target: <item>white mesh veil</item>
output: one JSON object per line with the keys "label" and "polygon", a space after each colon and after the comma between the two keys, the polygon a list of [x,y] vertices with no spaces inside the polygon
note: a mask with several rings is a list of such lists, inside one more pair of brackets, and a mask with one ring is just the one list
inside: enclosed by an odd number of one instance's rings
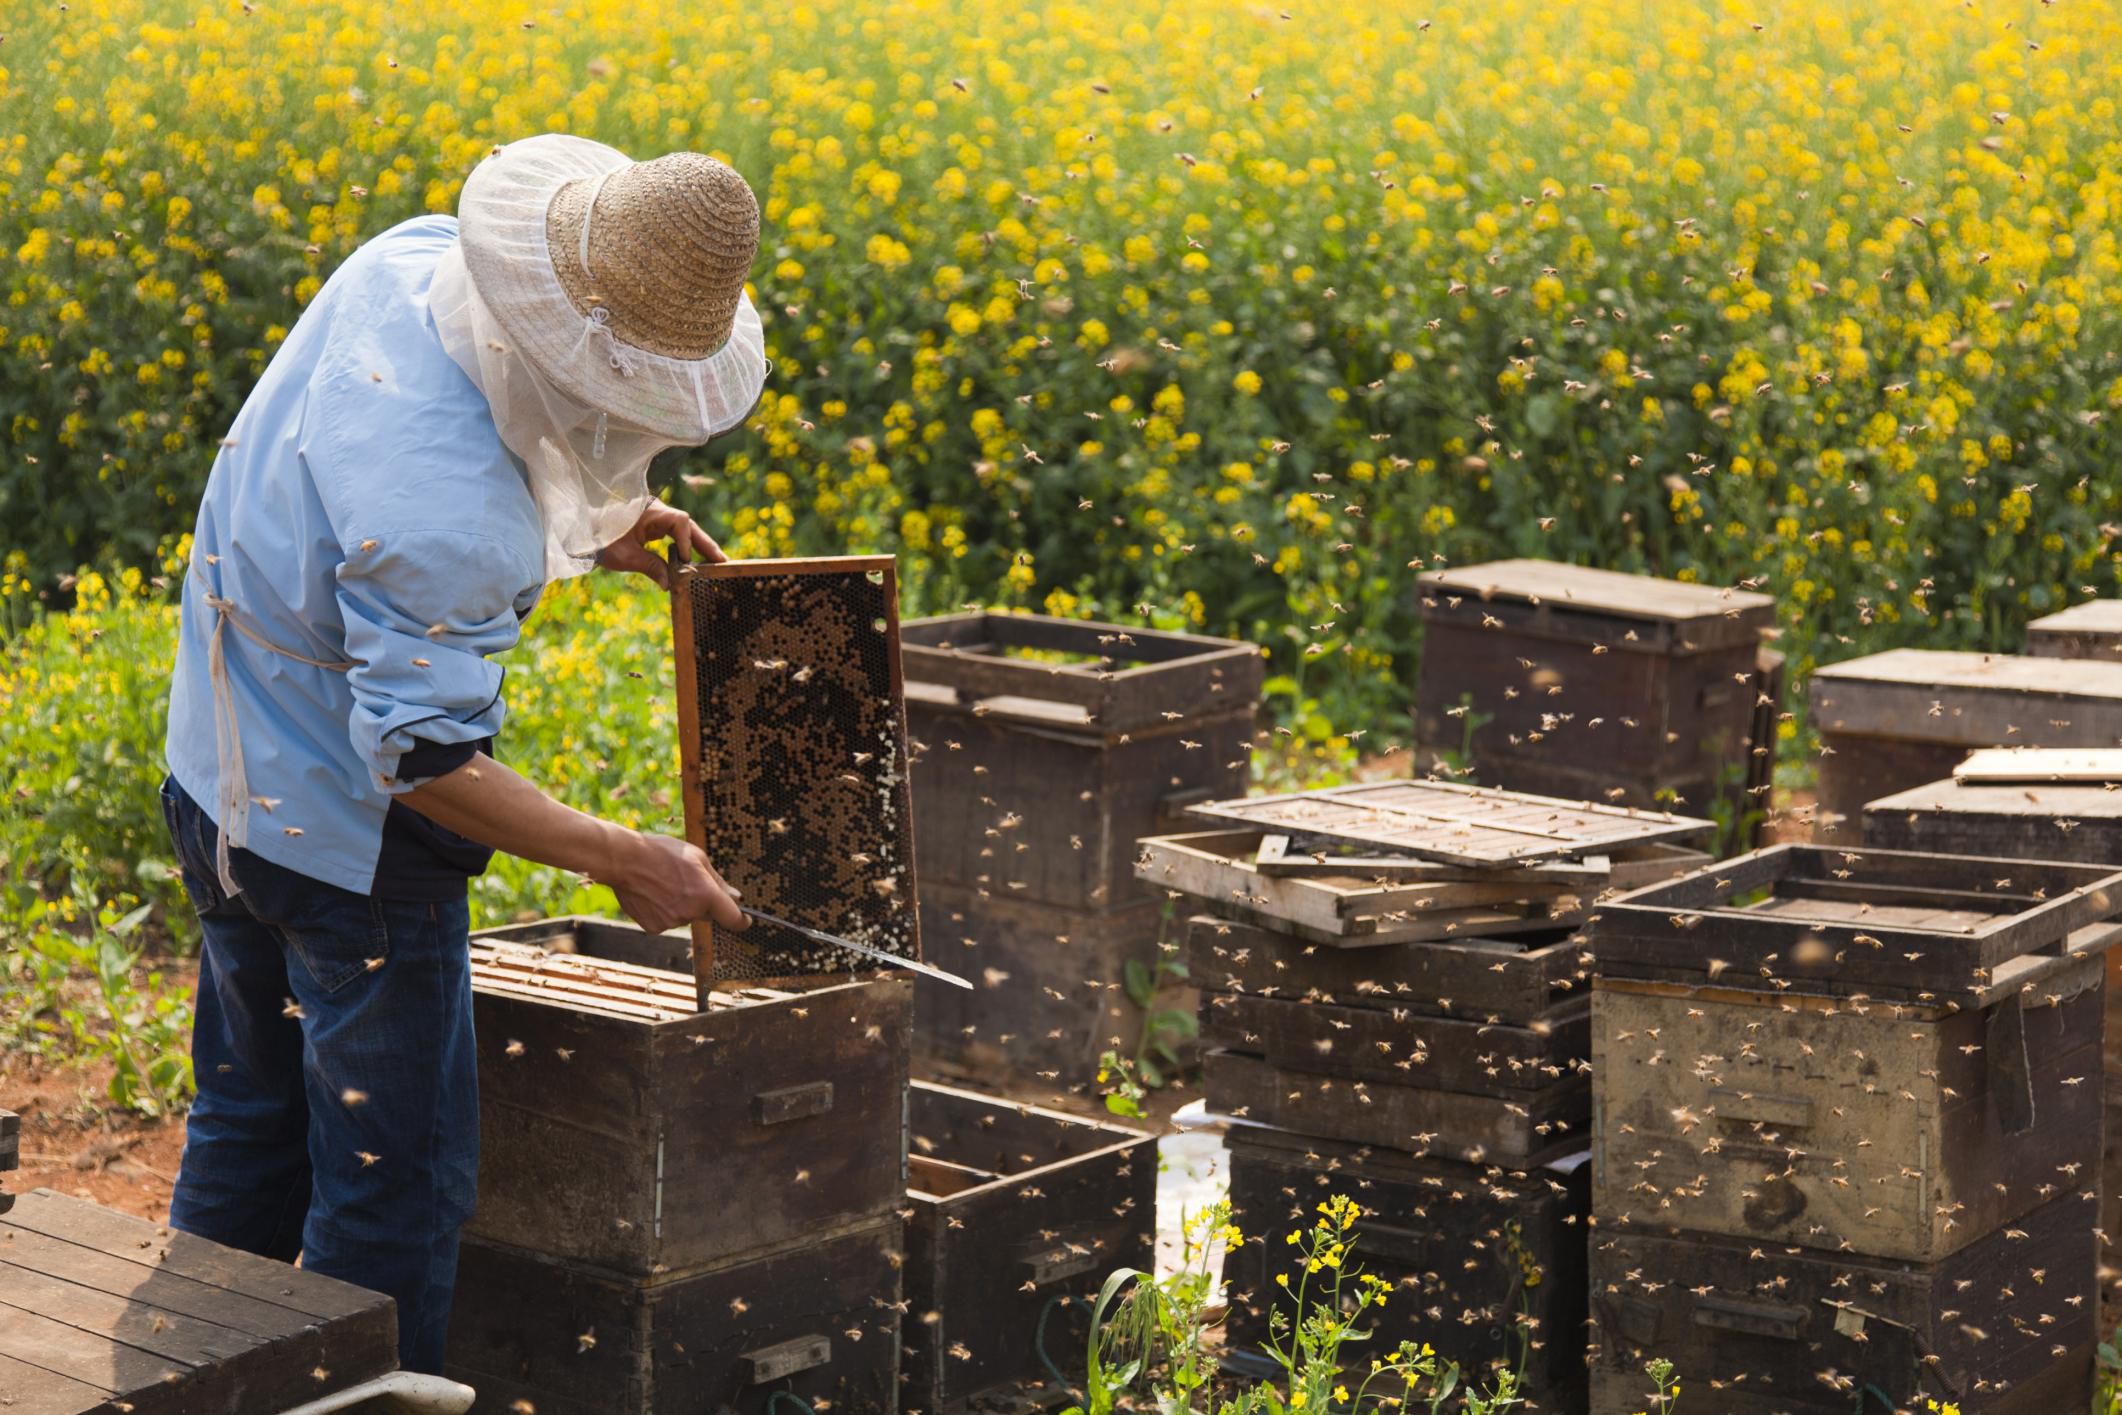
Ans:
{"label": "white mesh veil", "polygon": [[600,178],[630,164],[617,150],[579,138],[551,135],[509,145],[482,162],[467,181],[459,204],[460,240],[444,255],[433,277],[428,304],[445,349],[487,397],[502,442],[525,463],[545,534],[548,581],[589,570],[597,552],[630,530],[651,499],[646,474],[653,456],[669,447],[698,445],[742,422],[755,404],[767,372],[760,321],[748,297],[740,301],[727,343],[702,360],[674,359],[635,348],[612,335],[606,310],[578,311],[554,274],[553,261],[582,259],[582,252],[548,250],[546,211],[559,187],[579,178]]}

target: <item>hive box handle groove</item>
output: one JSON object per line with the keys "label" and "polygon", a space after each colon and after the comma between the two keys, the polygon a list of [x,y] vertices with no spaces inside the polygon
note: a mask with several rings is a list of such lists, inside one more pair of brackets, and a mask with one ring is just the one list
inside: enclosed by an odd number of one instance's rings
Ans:
{"label": "hive box handle groove", "polygon": [[747,1386],[767,1384],[831,1362],[832,1351],[829,1337],[822,1334],[811,1334],[746,1353],[739,1358]]}
{"label": "hive box handle groove", "polygon": [[753,1103],[755,1118],[760,1125],[772,1125],[825,1114],[831,1110],[834,1098],[833,1084],[828,1081],[817,1081],[756,1093]]}

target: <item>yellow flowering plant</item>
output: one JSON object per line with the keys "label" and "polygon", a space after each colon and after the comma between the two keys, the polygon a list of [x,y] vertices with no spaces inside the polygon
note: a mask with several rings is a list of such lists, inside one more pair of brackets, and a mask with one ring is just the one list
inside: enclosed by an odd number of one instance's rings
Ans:
{"label": "yellow flowering plant", "polygon": [[1497,1415],[1522,1405],[1523,1352],[1517,1366],[1495,1369],[1488,1387],[1475,1387],[1459,1364],[1439,1354],[1431,1344],[1404,1341],[1389,1354],[1371,1356],[1366,1362],[1353,1350],[1371,1341],[1375,1332],[1367,1322],[1390,1302],[1390,1284],[1355,1261],[1362,1208],[1346,1194],[1335,1194],[1316,1204],[1311,1222],[1284,1233],[1281,1246],[1291,1250],[1287,1270],[1277,1273],[1266,1354],[1282,1370],[1279,1381],[1259,1383],[1226,1406],[1221,1415],[1290,1415],[1294,1412],[1330,1410],[1358,1415],[1368,1406],[1389,1411],[1420,1409],[1431,1415],[1448,1408],[1471,1415]]}
{"label": "yellow flowering plant", "polygon": [[1209,628],[1263,637],[1304,701],[1338,729],[1403,708],[1420,636],[1408,565],[1531,553],[1775,590],[1796,681],[1820,658],[1910,641],[2002,649],[2028,616],[2119,585],[2114,507],[2122,500],[2122,147],[2114,68],[2122,21],[2115,5],[1784,4],[1762,20],[1714,0],[1357,4],[1295,10],[1179,0],[1127,7],[766,0],[744,9],[676,3],[309,0],[304,5],[107,0],[16,7],[0,70],[0,521],[40,589],[85,561],[141,563],[186,519],[236,407],[309,298],[357,243],[407,216],[450,212],[468,169],[496,142],[566,130],[646,155],[687,146],[728,157],[759,189],[766,231],[752,283],[777,369],[743,450],[673,458],[676,493],[742,554],[897,549],[915,610],[1071,590],[1120,607],[1197,595]]}

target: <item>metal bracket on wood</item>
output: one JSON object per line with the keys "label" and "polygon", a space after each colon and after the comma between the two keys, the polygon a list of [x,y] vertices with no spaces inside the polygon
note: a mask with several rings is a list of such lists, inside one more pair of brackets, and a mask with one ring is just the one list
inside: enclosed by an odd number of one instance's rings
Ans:
{"label": "metal bracket on wood", "polygon": [[[0,1109],[0,1172],[16,1169],[19,1163],[19,1117],[13,1112]],[[10,1211],[15,1197],[0,1190],[0,1215]]]}
{"label": "metal bracket on wood", "polygon": [[2036,1120],[2036,1103],[2025,1031],[2023,994],[2014,994],[1992,1007],[1987,1021],[1985,1053],[1989,1068],[1988,1085],[2003,1134],[2016,1136],[2033,1128]]}
{"label": "metal bracket on wood", "polygon": [[831,1361],[831,1345],[829,1336],[816,1334],[801,1337],[743,1354],[739,1359],[747,1386],[769,1384]]}

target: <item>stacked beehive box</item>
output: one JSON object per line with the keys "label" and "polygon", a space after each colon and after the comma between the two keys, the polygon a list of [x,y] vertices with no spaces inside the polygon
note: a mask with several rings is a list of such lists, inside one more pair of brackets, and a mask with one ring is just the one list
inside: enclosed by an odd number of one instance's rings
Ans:
{"label": "stacked beehive box", "polygon": [[1594,962],[1593,1212],[1597,1232],[1590,1251],[1594,1415],[1624,1415],[1645,1408],[1647,1358],[1672,1360],[1713,1408],[1741,1415],[1920,1408],[1924,1399],[1955,1400],[1967,1414],[2081,1409],[2090,1392],[2104,947],[2113,934],[2101,923],[2122,908],[2122,877],[2096,867],[1782,845],[1602,905],[1587,933]]}
{"label": "stacked beehive box", "polygon": [[910,1415],[942,1415],[980,1405],[1036,1404],[1051,1394],[1041,1354],[1080,1352],[1088,1333],[1088,1301],[1112,1270],[1126,1266],[1146,1270],[1153,1264],[1157,1161],[1154,1137],[1130,1128],[994,1098],[967,1090],[917,1081],[910,1090],[909,1227],[901,1406]]}
{"label": "stacked beehive box", "polygon": [[[923,992],[916,1012],[920,1071],[980,1086],[1083,1091],[1108,1047],[1133,1056],[1143,1031],[1141,1001],[1124,986],[1131,965],[1154,979],[1165,919],[1157,899],[1131,877],[1133,841],[1171,825],[1184,805],[1244,790],[1262,674],[1258,648],[1242,642],[1029,615],[970,613],[908,622],[903,631],[908,719],[917,748],[911,776],[922,925],[935,959],[973,979],[974,992]],[[1185,994],[1158,1001],[1159,1007],[1191,1005]]]}
{"label": "stacked beehive box", "polygon": [[1910,649],[1899,649],[1817,669],[1809,686],[1810,716],[1823,748],[1818,769],[1818,803],[1813,838],[1823,843],[1854,844],[1860,839],[1864,803],[1945,777],[1971,749],[1996,746],[2103,748],[2122,742],[2122,663]]}
{"label": "stacked beehive box", "polygon": [[2032,656],[2122,661],[2122,600],[2092,600],[2029,622],[2026,635],[2026,652]]}
{"label": "stacked beehive box", "polygon": [[896,1408],[911,998],[908,979],[829,976],[730,987],[697,1006],[686,940],[596,920],[562,919],[483,932],[474,939],[474,1015],[480,1055],[482,1153],[477,1211],[464,1233],[449,1368],[481,1392],[481,1410],[505,1411],[524,1400],[543,1415],[719,1408],[761,1415],[775,1390],[846,1411],[890,1412]]}
{"label": "stacked beehive box", "polygon": [[1415,715],[1416,769],[1462,771],[1470,764],[1481,783],[1558,797],[1663,806],[1728,821],[1727,844],[1750,844],[1768,813],[1783,659],[1762,645],[1773,628],[1773,600],[1761,594],[1535,560],[1509,560],[1423,574],[1419,579],[1424,638]]}
{"label": "stacked beehive box", "polygon": [[[2122,752],[2030,749],[1975,752],[1954,776],[1873,801],[1864,808],[1863,833],[1865,846],[1977,856],[2001,861],[2016,859],[2068,861],[2122,869]],[[2101,1333],[2122,1325],[2122,948],[2106,952],[2103,1090],[2104,1149],[2101,1170]]]}
{"label": "stacked beehive box", "polygon": [[1233,1119],[1228,1137],[1233,1217],[1249,1240],[1225,1260],[1232,1305],[1227,1335],[1237,1353],[1264,1347],[1280,1289],[1273,1280],[1295,1253],[1280,1238],[1335,1192],[1359,1202],[1358,1259],[1395,1288],[1363,1355],[1384,1354],[1403,1338],[1429,1342],[1470,1369],[1523,1365],[1535,1411],[1572,1411],[1580,1393],[1587,1031],[1583,954],[1569,931],[1605,888],[1680,874],[1707,857],[1662,840],[1706,833],[1709,823],[1436,783],[1394,782],[1199,807],[1226,829],[1142,841],[1139,876],[1211,910],[1189,925],[1189,972],[1202,991],[1203,1086],[1209,1109]]}
{"label": "stacked beehive box", "polygon": [[[757,916],[740,934],[696,922],[689,939],[571,918],[479,935],[471,961],[481,1084],[482,1165],[477,1210],[463,1242],[449,1360],[480,1391],[484,1409],[583,1415],[691,1409],[762,1415],[784,1395],[844,1412],[893,1412],[897,1406],[912,989],[905,975],[859,977],[884,954],[919,962],[895,584],[888,557],[683,566],[673,584],[674,663],[686,828]],[[820,932],[868,951],[820,944]]]}

